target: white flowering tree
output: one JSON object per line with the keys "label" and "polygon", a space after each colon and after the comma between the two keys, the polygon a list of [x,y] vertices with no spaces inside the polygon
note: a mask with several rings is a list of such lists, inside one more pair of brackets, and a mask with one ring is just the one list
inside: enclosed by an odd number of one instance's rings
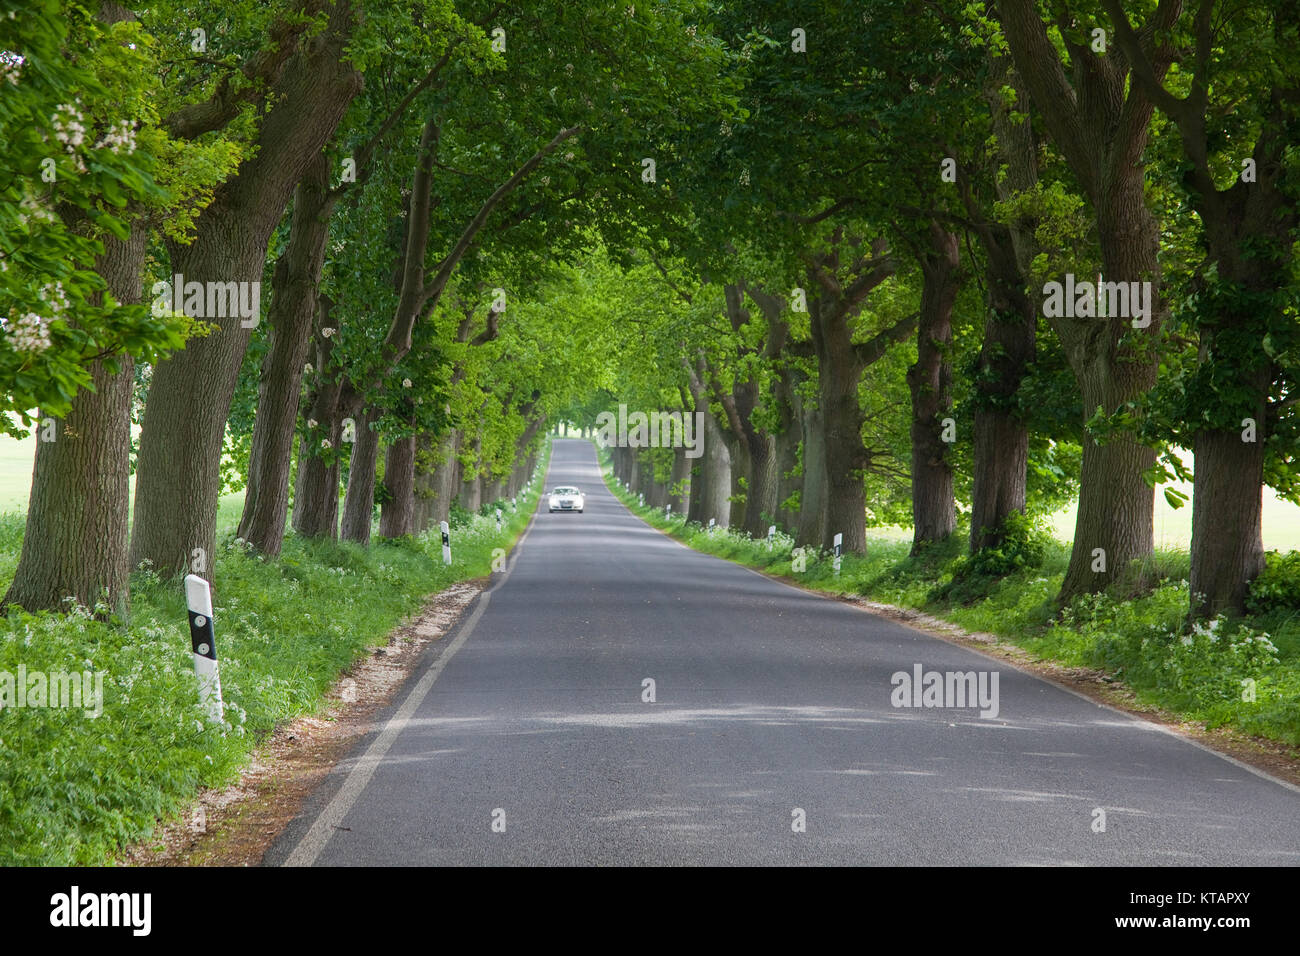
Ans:
{"label": "white flowering tree", "polygon": [[132,202],[160,201],[164,194],[152,178],[153,153],[140,148],[137,131],[148,118],[148,55],[131,23],[96,23],[82,11],[55,0],[6,0],[0,4],[0,141],[4,142],[6,175],[0,183],[0,380],[3,384],[2,410],[17,416],[0,416],[0,428],[13,435],[25,434],[37,410],[56,418],[68,413],[76,393],[92,385],[93,361],[127,355],[148,358],[184,342],[184,324],[169,316],[156,317],[143,307],[123,304],[109,288],[97,264],[106,253],[105,241],[126,241],[130,231],[122,211]]}

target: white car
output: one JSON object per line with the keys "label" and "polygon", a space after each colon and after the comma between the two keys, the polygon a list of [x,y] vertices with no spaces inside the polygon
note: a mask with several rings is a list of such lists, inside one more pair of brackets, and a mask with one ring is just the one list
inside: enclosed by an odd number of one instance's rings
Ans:
{"label": "white car", "polygon": [[549,512],[564,511],[570,511],[583,512],[585,503],[585,496],[578,488],[570,486],[558,486],[549,494]]}

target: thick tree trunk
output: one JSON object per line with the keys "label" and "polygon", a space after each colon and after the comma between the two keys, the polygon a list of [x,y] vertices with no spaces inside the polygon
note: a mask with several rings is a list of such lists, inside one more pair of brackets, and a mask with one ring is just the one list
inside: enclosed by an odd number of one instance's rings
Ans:
{"label": "thick tree trunk", "polygon": [[827,518],[826,504],[828,495],[825,425],[818,403],[802,401],[803,469],[799,517],[796,538],[796,546],[804,548],[820,548],[824,537]]}
{"label": "thick tree trunk", "polygon": [[411,534],[413,525],[415,440],[414,435],[394,440],[387,449],[383,482],[387,492],[382,505],[379,531],[380,537],[393,538]]}
{"label": "thick tree trunk", "polygon": [[795,474],[800,464],[799,456],[802,437],[801,403],[795,391],[793,374],[783,366],[776,389],[781,425],[775,437],[776,509],[774,523],[787,532],[793,532],[798,528],[799,513],[782,507],[783,503],[802,487],[802,474]]}
{"label": "thick tree trunk", "polygon": [[341,530],[342,539],[366,546],[370,543],[374,509],[376,472],[379,440],[378,432],[370,427],[373,414],[361,413],[356,418],[356,440],[351,451]]}
{"label": "thick tree trunk", "polygon": [[416,438],[413,504],[412,533],[416,535],[422,534],[430,527],[433,511],[435,489],[436,451],[432,435],[422,431]]}
{"label": "thick tree trunk", "polygon": [[476,513],[482,505],[482,494],[481,477],[475,472],[469,477],[462,477],[458,500],[462,508],[472,513]]}
{"label": "thick tree trunk", "polygon": [[[1193,548],[1191,554],[1190,590],[1193,616],[1210,617],[1220,613],[1242,614],[1251,581],[1265,567],[1262,537],[1262,500],[1265,434],[1261,430],[1254,442],[1243,442],[1240,431],[1203,430],[1196,435],[1192,522]],[[1257,423],[1265,421],[1261,401]]]}
{"label": "thick tree trunk", "polygon": [[[835,534],[842,534],[843,553],[865,554],[865,497],[863,477],[869,461],[862,438],[863,416],[858,396],[858,386],[862,368],[855,357],[847,324],[833,316],[812,316],[818,328],[815,341],[818,345],[819,371],[819,404],[824,436],[825,482],[825,521],[818,547],[831,549]],[[819,302],[817,308],[829,311],[834,305]]]}
{"label": "thick tree trunk", "polygon": [[918,358],[907,374],[912,406],[911,439],[912,498],[914,535],[913,554],[927,544],[947,539],[957,529],[952,467],[948,459],[950,444],[943,440],[944,422],[951,412],[951,383],[952,313],[960,283],[958,236],[931,222],[930,229],[931,250],[922,260],[923,285],[918,334]]}
{"label": "thick tree trunk", "polygon": [[748,483],[751,464],[746,443],[743,438],[733,436],[727,442],[728,457],[731,463],[729,499],[729,512],[728,527],[743,528],[748,507],[748,493],[745,487]]}
{"label": "thick tree trunk", "polygon": [[309,446],[309,439],[303,437],[299,444],[299,461],[291,521],[295,532],[304,538],[337,540],[339,519],[338,488],[340,477],[340,467],[336,458],[328,462],[314,455],[314,449]]}
{"label": "thick tree trunk", "polygon": [[458,485],[457,461],[460,433],[454,429],[447,433],[438,446],[438,460],[435,467],[432,485],[433,498],[430,519],[432,525],[437,526],[440,522],[448,520],[451,503]]}
{"label": "thick tree trunk", "polygon": [[[1003,528],[1010,514],[1026,510],[1029,431],[1019,410],[1018,393],[1036,353],[1037,307],[1029,296],[1026,275],[1036,248],[1032,230],[1023,224],[1003,225],[991,223],[976,229],[985,253],[988,288],[988,310],[975,382],[973,459],[974,463],[970,541],[970,552],[999,547],[1004,540]],[[986,93],[1006,175],[995,183],[998,196],[1007,200],[1014,192],[1032,189],[1038,180],[1035,136],[1027,117],[1017,120],[1001,91],[1008,86],[1017,91],[1017,99],[1024,99],[1023,85],[1006,56],[993,57]]]}
{"label": "thick tree trunk", "polygon": [[678,447],[673,450],[674,458],[668,488],[668,495],[664,505],[672,504],[672,514],[685,514],[689,512],[691,466],[693,459],[686,457],[686,449]]}
{"label": "thick tree trunk", "polygon": [[[92,608],[102,601],[111,612],[125,614],[129,597],[127,549],[129,508],[130,412],[134,380],[132,360],[119,357],[119,370],[112,374],[100,360],[91,364],[92,389],[82,390],[74,399],[68,416],[55,423],[51,441],[43,440],[45,430],[39,420],[34,470],[21,553],[14,577],[0,605],[16,604],[28,611],[67,610],[64,598],[74,598],[78,604]],[[95,263],[113,296],[124,306],[141,302],[146,229],[136,222],[127,240],[104,236],[104,252]]]}
{"label": "thick tree trunk", "polygon": [[269,346],[262,365],[246,495],[238,535],[268,556],[280,554],[286,525],[291,460],[304,367],[309,346],[329,229],[329,216],[333,203],[329,196],[329,158],[320,152],[295,190],[289,241],[275,268],[269,315]]}
{"label": "thick tree trunk", "polygon": [[[1081,472],[1081,488],[1072,554],[1059,599],[1065,603],[1077,595],[1102,590],[1130,561],[1150,557],[1153,552],[1154,489],[1147,484],[1142,474],[1156,462],[1153,450],[1119,436],[1101,446],[1085,434]],[[1131,369],[1128,374],[1112,372],[1100,364],[1089,365],[1081,384],[1085,408],[1115,410],[1120,404],[1145,392],[1153,382],[1145,380],[1150,370],[1144,367]]]}
{"label": "thick tree trunk", "polygon": [[[359,398],[348,384],[322,379],[318,377],[318,383],[306,402],[308,423],[316,422],[315,428],[300,441],[295,494],[291,522],[296,533],[305,538],[338,538],[340,465],[337,451],[341,441],[344,418],[356,420],[360,414]],[[333,347],[330,339],[320,336],[319,331],[316,339],[318,368],[326,368]],[[328,449],[319,445],[319,441],[329,441]]]}
{"label": "thick tree trunk", "polygon": [[[1052,135],[1092,203],[1105,282],[1151,282],[1150,321],[1140,332],[1132,327],[1132,317],[1052,319],[1080,386],[1085,418],[1091,418],[1099,406],[1108,415],[1128,401],[1140,398],[1154,385],[1160,358],[1153,343],[1163,321],[1159,302],[1158,227],[1146,201],[1143,158],[1154,108],[1130,75],[1127,58],[1113,54],[1096,56],[1083,47],[1070,47],[1071,56],[1080,57],[1070,80],[1037,6],[1027,0],[999,0],[1001,18],[1015,64]],[[1064,604],[1081,594],[1103,590],[1130,562],[1152,555],[1154,494],[1141,475],[1156,462],[1154,451],[1120,437],[1101,447],[1085,434],[1077,519],[1072,553],[1058,600]],[[1180,3],[1161,4],[1148,21],[1152,58],[1151,71],[1156,82],[1162,82],[1174,49],[1161,37],[1182,12]]]}
{"label": "thick tree trunk", "polygon": [[748,446],[748,484],[744,524],[744,530],[753,537],[761,538],[766,536],[768,526],[776,520],[779,487],[778,480],[776,441],[773,436],[756,431],[746,442]]}
{"label": "thick tree trunk", "polygon": [[[143,424],[136,474],[136,495],[130,557],[133,567],[148,559],[161,574],[170,575],[192,566],[189,557],[198,548],[206,557],[203,575],[212,579],[217,504],[221,486],[220,465],[226,422],[239,371],[253,328],[240,315],[205,319],[220,327],[209,335],[191,340],[186,348],[154,368]],[[191,244],[171,247],[172,268],[188,283],[254,283],[262,280],[268,243],[299,180],[334,133],[350,101],[362,87],[360,73],[342,58],[356,22],[356,12],[346,0],[330,7],[328,26],[320,35],[300,46],[275,84],[272,106],[260,125],[256,150],[233,178],[221,186],[197,222],[197,236]]]}

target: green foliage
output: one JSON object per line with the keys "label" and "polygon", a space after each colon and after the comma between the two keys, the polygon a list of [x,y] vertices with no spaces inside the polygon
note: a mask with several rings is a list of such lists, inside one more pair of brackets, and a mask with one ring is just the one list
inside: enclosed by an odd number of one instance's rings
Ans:
{"label": "green foliage", "polygon": [[1042,521],[1017,510],[1009,515],[998,530],[1000,542],[996,547],[984,548],[958,561],[953,570],[954,579],[962,579],[975,576],[998,577],[1038,568],[1045,558],[1052,537]]}
{"label": "green foliage", "polygon": [[1291,551],[1283,554],[1273,551],[1266,554],[1265,569],[1251,582],[1246,604],[1247,611],[1252,614],[1264,614],[1277,611],[1300,611],[1300,551]]}

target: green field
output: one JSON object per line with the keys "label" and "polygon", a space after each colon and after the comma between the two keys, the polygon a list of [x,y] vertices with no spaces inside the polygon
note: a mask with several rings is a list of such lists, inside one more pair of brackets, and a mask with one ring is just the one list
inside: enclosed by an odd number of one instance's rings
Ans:
{"label": "green field", "polygon": [[[25,513],[30,490],[36,442],[34,436],[19,440],[6,435],[0,435],[0,513]],[[220,532],[238,525],[243,499],[243,491],[221,497],[218,511],[217,528]],[[134,490],[134,480],[132,476],[132,497]]]}

